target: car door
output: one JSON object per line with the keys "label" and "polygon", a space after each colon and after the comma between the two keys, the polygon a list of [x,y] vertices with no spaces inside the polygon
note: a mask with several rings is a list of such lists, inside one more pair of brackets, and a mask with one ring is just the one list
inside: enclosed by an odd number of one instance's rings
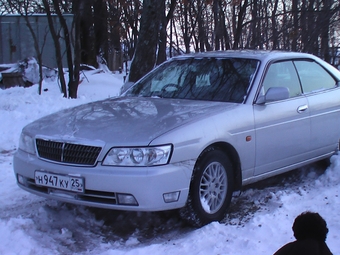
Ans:
{"label": "car door", "polygon": [[332,152],[337,148],[340,136],[340,88],[338,87],[338,83],[335,78],[318,63],[312,60],[303,59],[305,60],[295,60],[294,63],[300,79],[302,87],[302,90],[308,101],[311,123],[311,157],[318,157]]}
{"label": "car door", "polygon": [[259,175],[300,162],[308,158],[308,152],[310,148],[310,129],[309,108],[307,99],[302,93],[300,83],[294,65],[292,61],[282,61],[273,63],[268,68],[262,83],[261,92],[259,96],[264,95],[271,87],[285,87],[289,89],[289,98],[282,100],[270,102],[263,104],[254,104],[254,114],[256,138],[256,155],[254,175]]}

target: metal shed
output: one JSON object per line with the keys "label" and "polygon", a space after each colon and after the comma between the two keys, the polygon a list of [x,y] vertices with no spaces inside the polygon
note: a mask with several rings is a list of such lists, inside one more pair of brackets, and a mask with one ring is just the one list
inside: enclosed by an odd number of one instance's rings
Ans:
{"label": "metal shed", "polygon": [[[20,15],[7,15],[5,16],[0,16],[0,32],[1,36],[0,41],[0,63],[15,63],[20,60],[30,57],[36,57],[36,52],[34,46],[34,41],[32,35],[27,26],[25,18]],[[45,14],[35,14],[28,17],[30,23],[38,39],[40,51],[43,47],[42,53],[43,65],[51,67],[56,67],[55,47],[51,36],[47,18]],[[66,14],[64,17],[70,30],[72,29],[73,14]],[[57,16],[53,15],[52,17],[57,31],[61,33],[59,20]],[[61,47],[63,54],[65,51],[65,45],[62,38],[60,39]],[[63,66],[67,65],[65,53],[63,55]]]}

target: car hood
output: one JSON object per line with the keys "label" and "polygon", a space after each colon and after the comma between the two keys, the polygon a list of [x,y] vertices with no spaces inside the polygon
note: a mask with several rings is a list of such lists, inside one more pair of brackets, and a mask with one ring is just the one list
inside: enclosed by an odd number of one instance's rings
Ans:
{"label": "car hood", "polygon": [[192,121],[210,116],[232,108],[237,107],[237,104],[229,103],[171,99],[133,97],[135,98],[119,97],[120,98],[108,99],[78,106],[73,108],[66,109],[48,116],[42,118],[26,126],[23,131],[32,135],[60,140],[72,140],[79,141],[83,140],[92,141],[96,141],[126,146],[133,145],[147,145],[155,138],[168,131]]}

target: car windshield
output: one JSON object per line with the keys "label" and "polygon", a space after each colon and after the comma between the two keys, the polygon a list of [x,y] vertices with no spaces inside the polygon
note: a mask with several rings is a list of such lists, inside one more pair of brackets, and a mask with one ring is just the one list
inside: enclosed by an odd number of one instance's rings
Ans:
{"label": "car windshield", "polygon": [[254,59],[232,58],[190,58],[188,59],[175,59],[160,66],[148,74],[127,91],[126,96],[156,97],[181,99],[204,100],[213,101],[232,102],[239,103],[243,102],[249,88],[249,86],[256,71],[259,61]]}

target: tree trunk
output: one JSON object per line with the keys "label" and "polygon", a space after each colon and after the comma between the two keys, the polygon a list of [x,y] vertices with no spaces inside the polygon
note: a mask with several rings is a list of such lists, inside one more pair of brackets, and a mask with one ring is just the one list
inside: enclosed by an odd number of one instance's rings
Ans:
{"label": "tree trunk", "polygon": [[54,27],[53,21],[51,16],[51,12],[48,0],[42,0],[43,4],[44,5],[48,21],[51,34],[52,38],[54,42],[56,54],[56,58],[58,70],[59,79],[60,79],[61,88],[63,95],[67,98],[66,82],[64,76],[62,61],[62,57],[61,48],[59,41],[59,37]]}
{"label": "tree trunk", "polygon": [[131,65],[128,81],[135,82],[148,72],[154,68],[156,61],[156,54],[158,42],[158,36],[160,21],[160,15],[159,11],[161,2],[160,0],[143,0],[143,9],[141,18],[139,35],[134,56]]}
{"label": "tree trunk", "polygon": [[[95,40],[93,30],[93,16],[92,12],[93,0],[87,0],[89,1],[85,4],[83,3],[80,9],[79,16],[80,21],[79,22],[80,27],[81,49],[81,62],[90,65],[95,66],[97,62],[96,61],[95,45],[94,47]],[[73,10],[73,14],[75,14],[75,10]]]}
{"label": "tree trunk", "polygon": [[157,58],[156,64],[158,65],[165,61],[166,59],[166,50],[167,34],[166,30],[167,26],[167,22],[165,12],[165,1],[160,1],[160,7],[159,11],[160,15],[160,19],[159,38],[159,42]]}
{"label": "tree trunk", "polygon": [[252,19],[251,32],[250,30],[251,35],[250,48],[255,49],[259,44],[259,39],[260,29],[258,21],[258,1],[253,1],[251,7],[252,5],[251,17],[252,15]]}
{"label": "tree trunk", "polygon": [[321,56],[325,61],[330,63],[331,59],[330,55],[329,42],[329,37],[330,21],[331,9],[330,11],[331,5],[330,0],[323,0],[324,5],[323,9],[321,13],[322,17],[320,18],[321,22],[320,26],[321,30]]}
{"label": "tree trunk", "polygon": [[[103,55],[104,59],[108,60],[108,13],[106,3],[106,1],[100,0],[96,0],[94,1],[93,10],[93,17],[94,15],[93,22],[94,20],[93,27],[94,31],[95,51],[95,55],[97,56],[101,54]],[[82,2],[85,4],[86,0]]]}
{"label": "tree trunk", "polygon": [[[240,0],[239,7],[239,11],[237,15],[237,19],[234,36],[234,42],[233,49],[236,49],[240,47],[240,41],[242,33],[244,19],[246,14],[246,10],[248,5],[248,0],[244,0],[243,4],[243,6],[241,1]],[[236,16],[236,13],[235,14]]]}
{"label": "tree trunk", "polygon": [[[69,92],[69,97],[72,98],[77,98],[77,91],[79,78],[80,77],[76,78],[79,73],[78,74],[74,73],[73,59],[72,52],[72,48],[71,37],[66,21],[63,16],[60,9],[59,2],[61,0],[55,0],[53,1],[54,7],[56,12],[64,34],[64,38],[66,47],[66,54],[68,66],[69,80],[68,86]],[[78,0],[74,0],[73,5],[77,5]],[[76,15],[78,14],[73,14]]]}
{"label": "tree trunk", "polygon": [[[162,1],[161,6],[162,4],[161,11],[161,18],[160,36],[158,53],[157,60],[157,65],[158,65],[165,61],[167,57],[166,53],[167,37],[167,27],[169,23],[173,16],[174,11],[176,6],[176,0],[171,0],[168,14],[165,17],[165,1]],[[171,47],[171,39],[170,41],[170,49]]]}
{"label": "tree trunk", "polygon": [[274,6],[271,17],[272,25],[272,40],[273,42],[272,49],[277,49],[278,47],[279,41],[278,34],[279,34],[276,28],[277,27],[276,18],[278,4],[278,0],[275,0]]}
{"label": "tree trunk", "polygon": [[77,98],[77,93],[79,82],[80,63],[81,59],[81,54],[80,29],[80,18],[79,13],[80,15],[80,10],[79,10],[82,3],[77,0],[73,0],[73,9],[76,10],[74,16],[74,62],[73,66],[74,68],[73,73],[72,80],[69,84],[69,94],[70,98]]}

